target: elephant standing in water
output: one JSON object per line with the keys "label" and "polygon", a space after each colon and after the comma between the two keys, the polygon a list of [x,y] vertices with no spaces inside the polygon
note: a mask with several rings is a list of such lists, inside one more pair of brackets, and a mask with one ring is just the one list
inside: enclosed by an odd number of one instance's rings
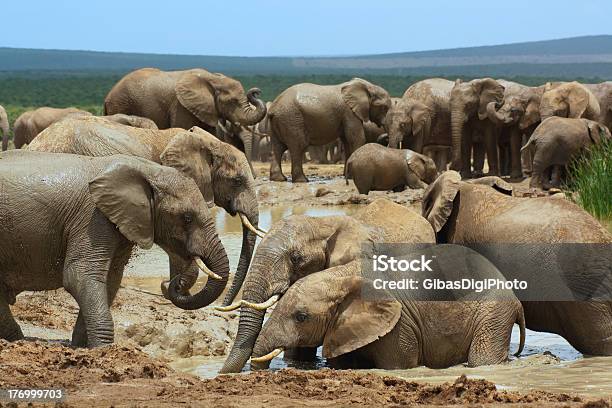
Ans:
{"label": "elephant standing in water", "polygon": [[2,151],[3,151],[7,150],[8,146],[8,141],[10,129],[8,118],[6,111],[3,106],[0,105],[0,129],[2,132]]}
{"label": "elephant standing in water", "polygon": [[389,94],[382,88],[359,78],[355,78],[347,82],[337,85],[320,85],[305,83],[295,85],[282,92],[273,102],[268,113],[270,122],[272,149],[273,156],[270,168],[270,181],[287,181],[281,170],[282,154],[288,149],[291,156],[292,182],[308,182],[302,167],[303,154],[309,146],[325,145],[340,139],[344,145],[346,157],[365,143],[364,123],[370,120],[381,127],[391,104]]}
{"label": "elephant standing in water", "polygon": [[75,108],[59,108],[44,107],[34,110],[25,112],[18,117],[14,124],[14,144],[17,149],[21,148],[23,145],[31,143],[36,136],[45,129],[54,123],[64,118],[69,115],[77,116],[92,116],[90,112],[85,111]]}
{"label": "elephant standing in water", "polygon": [[505,283],[504,278],[494,265],[478,253],[468,248],[452,245],[441,245],[415,250],[408,250],[395,259],[412,260],[424,257],[431,261],[432,272],[397,272],[364,276],[363,261],[359,260],[304,277],[291,286],[280,300],[261,330],[254,348],[251,368],[266,368],[273,357],[288,348],[323,346],[323,355],[336,368],[362,368],[405,369],[424,365],[431,368],[443,368],[467,362],[470,367],[506,362],[514,322],[519,323],[521,336],[517,356],[523,350],[525,336],[525,322],[522,306],[511,289],[486,289],[479,293],[458,289],[450,289],[442,294],[434,289],[426,289],[423,283],[418,289],[393,291],[374,286],[378,279],[389,281],[434,279],[459,281],[467,277],[477,280],[495,279]]}
{"label": "elephant standing in water", "polygon": [[[228,303],[232,302],[242,284],[250,263],[256,241],[256,234],[263,235],[257,231],[259,218],[258,204],[253,178],[244,154],[232,146],[219,140],[208,132],[195,127],[189,131],[177,128],[161,130],[136,128],[111,122],[107,119],[98,117],[67,118],[51,126],[41,133],[29,146],[29,150],[59,153],[70,153],[91,156],[106,156],[116,154],[126,154],[138,156],[177,169],[184,175],[194,180],[209,206],[216,205],[223,208],[232,216],[238,214],[243,224],[242,248],[237,268],[232,285],[227,294]],[[187,272],[182,274],[179,286],[184,294],[194,284],[197,277],[197,266],[192,264]],[[175,262],[171,255],[171,265]],[[167,283],[162,288],[165,293]]]}
{"label": "elephant standing in water", "polygon": [[[498,166],[497,143],[492,124],[487,118],[487,106],[492,102],[501,103],[504,96],[504,87],[494,79],[486,78],[463,82],[458,79],[451,91],[450,103],[451,117],[451,169],[460,171],[463,177],[472,177],[473,173],[476,177],[482,173],[484,162],[485,150],[489,167],[489,174],[497,175],[499,171]],[[473,152],[474,172],[471,164]]]}
{"label": "elephant standing in water", "polygon": [[353,217],[345,216],[312,217],[304,216],[291,216],[276,223],[263,239],[258,247],[244,285],[242,301],[221,310],[232,310],[240,307],[240,320],[235,342],[221,372],[239,372],[251,356],[254,345],[262,325],[266,309],[274,304],[296,280],[304,276],[334,266],[345,264],[357,259],[365,252],[371,251],[375,243],[434,243],[435,239],[432,228],[427,221],[414,211],[385,199],[378,199],[363,209]]}
{"label": "elephant standing in water", "polygon": [[[462,182],[458,172],[449,171],[442,174],[425,192],[422,204],[422,214],[429,220],[437,234],[437,242],[458,244],[474,248],[496,265],[506,279],[511,280],[518,272],[529,271],[532,283],[542,279],[542,291],[553,285],[553,277],[565,282],[572,291],[600,293],[607,293],[607,300],[596,301],[556,299],[522,300],[527,327],[533,330],[555,333],[562,336],[581,353],[595,355],[612,355],[612,250],[612,235],[590,215],[568,200],[549,197],[535,198],[512,198],[510,185],[495,176],[474,181],[490,185]],[[569,250],[573,247],[582,250],[576,254]],[[558,268],[561,261],[564,268]]]}
{"label": "elephant standing in water", "polygon": [[[106,115],[121,113],[145,117],[154,121],[160,129],[175,128],[189,129],[196,126],[220,136],[222,131],[219,125],[228,127],[226,122],[239,126],[251,126],[262,120],[266,114],[266,105],[258,97],[261,91],[255,87],[246,92],[239,81],[218,73],[212,73],[202,69],[194,69],[183,71],[171,71],[167,72],[152,68],[145,68],[128,73],[113,87],[106,97],[104,105]],[[245,146],[234,144],[241,150],[245,153]],[[239,139],[233,138],[232,143]]]}
{"label": "elephant standing in water", "polygon": [[192,261],[210,277],[205,286],[194,296],[178,294],[177,278],[170,283],[169,298],[183,308],[195,309],[210,303],[220,295],[226,285],[229,273],[229,262],[224,248],[217,234],[214,221],[194,181],[180,174],[177,170],[135,157],[120,155],[99,158],[26,151],[11,151],[0,154],[0,195],[11,198],[0,200],[3,227],[0,231],[0,339],[21,340],[24,335],[12,316],[9,305],[14,303],[18,294],[24,291],[54,290],[63,287],[74,297],[80,307],[72,338],[72,345],[94,347],[112,343],[115,336],[110,308],[120,285],[124,268],[130,258],[134,244],[148,250],[155,242],[176,261],[172,266],[175,275],[181,275]]}
{"label": "elephant standing in water", "polygon": [[443,171],[447,168],[451,143],[450,108],[451,92],[454,86],[453,82],[445,79],[435,78],[416,82],[406,90],[402,98],[390,109],[385,123],[389,133],[389,147],[398,148],[401,141],[406,141],[402,148],[425,154],[433,159],[439,171]]}

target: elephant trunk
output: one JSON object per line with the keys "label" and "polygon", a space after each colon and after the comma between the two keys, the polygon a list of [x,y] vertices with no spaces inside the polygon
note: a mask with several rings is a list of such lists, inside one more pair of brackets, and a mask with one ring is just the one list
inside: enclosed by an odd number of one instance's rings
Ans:
{"label": "elephant trunk", "polygon": [[[400,141],[402,141],[404,137],[404,134],[400,128],[396,123],[392,123],[389,125],[388,142],[388,147],[390,148],[394,148],[396,149],[400,147]],[[406,148],[405,146],[402,147]]]}
{"label": "elephant trunk", "polygon": [[462,138],[464,123],[464,105],[461,103],[456,103],[451,108],[451,170],[461,170],[462,164],[461,152],[462,144]]}
{"label": "elephant trunk", "polygon": [[488,119],[492,122],[497,125],[503,125],[507,123],[508,123],[508,121],[504,116],[503,114],[496,110],[496,102],[491,102],[487,104],[486,110]]}
{"label": "elephant trunk", "polygon": [[[235,341],[229,354],[220,372],[221,374],[226,373],[235,373],[240,372],[250,358],[264,320],[265,310],[257,310],[247,307],[242,307],[240,311],[240,316],[239,325]],[[258,301],[263,301],[263,298]]]}
{"label": "elephant trunk", "polygon": [[[242,230],[243,236],[240,256],[237,268],[230,288],[227,293],[222,306],[228,306],[233,302],[241,288],[247,273],[253,254],[257,236],[255,232],[250,230],[247,225],[243,221]],[[239,197],[239,201],[248,201],[247,209],[244,210],[238,209],[239,212],[245,215],[247,219],[253,227],[258,228],[259,213],[257,199],[253,189],[249,199],[241,200]]]}
{"label": "elephant trunk", "polygon": [[[208,240],[208,244],[206,249],[208,253],[203,258],[204,264],[215,274],[221,279],[216,279],[209,277],[205,286],[197,293],[193,295],[185,294],[181,294],[180,285],[180,279],[175,278],[170,283],[168,290],[168,297],[174,305],[185,310],[193,310],[201,308],[210,304],[220,296],[226,286],[229,274],[229,261],[225,250],[218,236],[216,234]],[[208,230],[216,231],[212,218],[205,227]]]}
{"label": "elephant trunk", "polygon": [[237,116],[235,122],[238,122],[242,125],[248,126],[253,125],[263,120],[267,112],[266,104],[259,98],[261,91],[257,88],[252,88],[247,93],[245,98],[242,103],[242,107]]}

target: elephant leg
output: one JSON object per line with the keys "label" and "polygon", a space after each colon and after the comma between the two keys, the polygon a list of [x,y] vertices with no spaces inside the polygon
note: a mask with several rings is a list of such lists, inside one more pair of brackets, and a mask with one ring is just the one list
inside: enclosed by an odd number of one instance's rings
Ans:
{"label": "elephant leg", "polygon": [[476,321],[480,321],[474,332],[468,355],[468,367],[474,367],[484,365],[490,365],[502,363],[508,359],[508,352],[515,315],[516,306],[514,304],[504,305],[503,302],[496,302],[488,301],[487,304],[482,304],[479,310],[479,314],[484,314],[483,318]]}
{"label": "elephant leg", "polygon": [[298,145],[293,148],[293,150],[290,149],[291,161],[292,183],[305,182],[309,182],[303,171],[303,160],[306,146],[302,146]]}
{"label": "elephant leg", "polygon": [[473,143],[472,144],[473,135],[469,132],[464,132],[464,135],[462,135],[461,144],[461,164],[460,173],[463,178],[472,178],[471,162]]}
{"label": "elephant leg", "polygon": [[485,157],[485,145],[481,143],[477,143],[472,146],[473,152],[473,177],[477,178],[484,176],[484,170],[483,172]]}
{"label": "elephant leg", "polygon": [[287,181],[287,179],[283,173],[281,165],[282,161],[282,157],[287,147],[281,143],[277,138],[271,136],[270,142],[272,150],[272,155],[270,165],[270,181]]}
{"label": "elephant leg", "polygon": [[[532,174],[533,158],[533,151],[531,147],[528,147],[520,152],[521,167],[523,174],[528,176]],[[522,146],[525,146],[529,139],[529,136],[524,134],[522,137]]]}
{"label": "elephant leg", "polygon": [[499,163],[498,146],[495,133],[493,129],[487,129],[485,132],[484,138],[488,167],[488,175],[496,176],[500,176]]}
{"label": "elephant leg", "polygon": [[513,130],[511,134],[510,141],[510,158],[510,176],[513,178],[522,178],[522,173],[521,152],[520,150],[522,146],[522,138],[521,133],[517,130]]}
{"label": "elephant leg", "polygon": [[15,320],[13,316],[8,303],[3,293],[0,292],[0,338],[4,339],[8,341],[15,341],[20,340],[24,338],[23,332]]}
{"label": "elephant leg", "polygon": [[551,176],[551,186],[555,188],[559,188],[561,186],[561,182],[563,170],[562,166],[558,165],[554,165],[552,169]]}

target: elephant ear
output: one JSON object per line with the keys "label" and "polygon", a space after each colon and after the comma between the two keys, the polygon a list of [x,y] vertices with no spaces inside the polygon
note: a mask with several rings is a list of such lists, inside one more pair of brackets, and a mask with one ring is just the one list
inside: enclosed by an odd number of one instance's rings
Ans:
{"label": "elephant ear", "polygon": [[355,79],[354,79],[341,87],[341,93],[344,101],[362,122],[367,122],[371,119],[369,117],[370,101],[370,95],[367,88],[367,85],[360,81]]}
{"label": "elephant ear", "polygon": [[583,120],[586,124],[588,132],[589,137],[593,144],[598,145],[602,143],[602,141],[609,138],[609,130],[603,125],[595,121],[587,120]]}
{"label": "elephant ear", "polygon": [[580,85],[576,84],[576,87],[569,92],[568,97],[569,111],[568,118],[581,118],[587,110],[590,100],[590,93]]}
{"label": "elephant ear", "polygon": [[488,176],[475,179],[469,180],[466,182],[473,184],[487,185],[493,188],[499,192],[506,195],[512,196],[513,188],[511,184],[496,176]]}
{"label": "elephant ear", "polygon": [[174,136],[160,156],[161,163],[166,166],[172,167],[178,170],[188,177],[194,180],[207,203],[209,207],[214,207],[214,193],[212,181],[212,164],[213,158],[208,144],[201,132],[206,132],[198,128],[199,130],[182,132]]}
{"label": "elephant ear", "polygon": [[432,183],[428,187],[424,193],[422,204],[422,215],[427,219],[434,229],[436,233],[440,231],[446,223],[452,212],[455,198],[457,195],[461,186],[461,177],[459,173],[451,170],[443,173]]}
{"label": "elephant ear", "polygon": [[328,358],[334,358],[353,351],[377,340],[391,331],[396,325],[400,319],[402,307],[398,300],[388,300],[378,299],[366,300],[361,297],[362,286],[366,281],[361,277],[350,277],[336,278],[334,284],[342,288],[346,295],[337,307],[337,311],[334,319],[325,333],[323,343],[323,357]]}
{"label": "elephant ear", "polygon": [[212,127],[215,127],[218,119],[215,101],[215,90],[208,78],[211,74],[203,70],[190,70],[184,72],[179,78],[175,86],[176,95],[181,105],[203,122]]}
{"label": "elephant ear", "polygon": [[417,155],[410,151],[408,151],[406,155],[406,161],[409,168],[412,172],[418,176],[420,180],[424,180],[427,178],[425,173],[424,173],[427,165],[424,159],[421,155]]}
{"label": "elephant ear", "polygon": [[97,208],[111,221],[128,240],[135,243],[143,249],[151,248],[154,242],[153,205],[153,189],[144,172],[144,164],[137,166],[120,162],[114,162],[102,171],[96,178],[89,182],[89,191]]}

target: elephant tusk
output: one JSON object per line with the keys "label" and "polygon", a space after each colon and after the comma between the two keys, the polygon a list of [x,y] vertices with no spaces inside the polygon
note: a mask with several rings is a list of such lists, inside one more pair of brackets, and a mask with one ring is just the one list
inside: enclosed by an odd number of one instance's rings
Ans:
{"label": "elephant tusk", "polygon": [[263,232],[255,228],[244,214],[240,213],[239,215],[242,223],[247,229],[254,233],[261,238],[265,237],[265,232]]}
{"label": "elephant tusk", "polygon": [[269,298],[266,302],[260,303],[253,303],[243,300],[241,301],[241,305],[247,307],[257,310],[266,310],[270,307],[272,306],[278,301],[279,297],[278,295],[273,295],[273,296]]}
{"label": "elephant tusk", "polygon": [[223,278],[212,271],[206,266],[204,262],[200,257],[196,257],[195,260],[196,264],[201,271],[211,278],[218,280],[222,280]]}
{"label": "elephant tusk", "polygon": [[229,312],[237,309],[241,307],[242,303],[242,301],[226,306],[217,306],[216,305],[215,310],[222,312]]}
{"label": "elephant tusk", "polygon": [[283,348],[278,348],[276,349],[275,349],[271,352],[265,355],[264,356],[251,358],[251,362],[261,363],[262,362],[266,362],[271,360],[283,352]]}

